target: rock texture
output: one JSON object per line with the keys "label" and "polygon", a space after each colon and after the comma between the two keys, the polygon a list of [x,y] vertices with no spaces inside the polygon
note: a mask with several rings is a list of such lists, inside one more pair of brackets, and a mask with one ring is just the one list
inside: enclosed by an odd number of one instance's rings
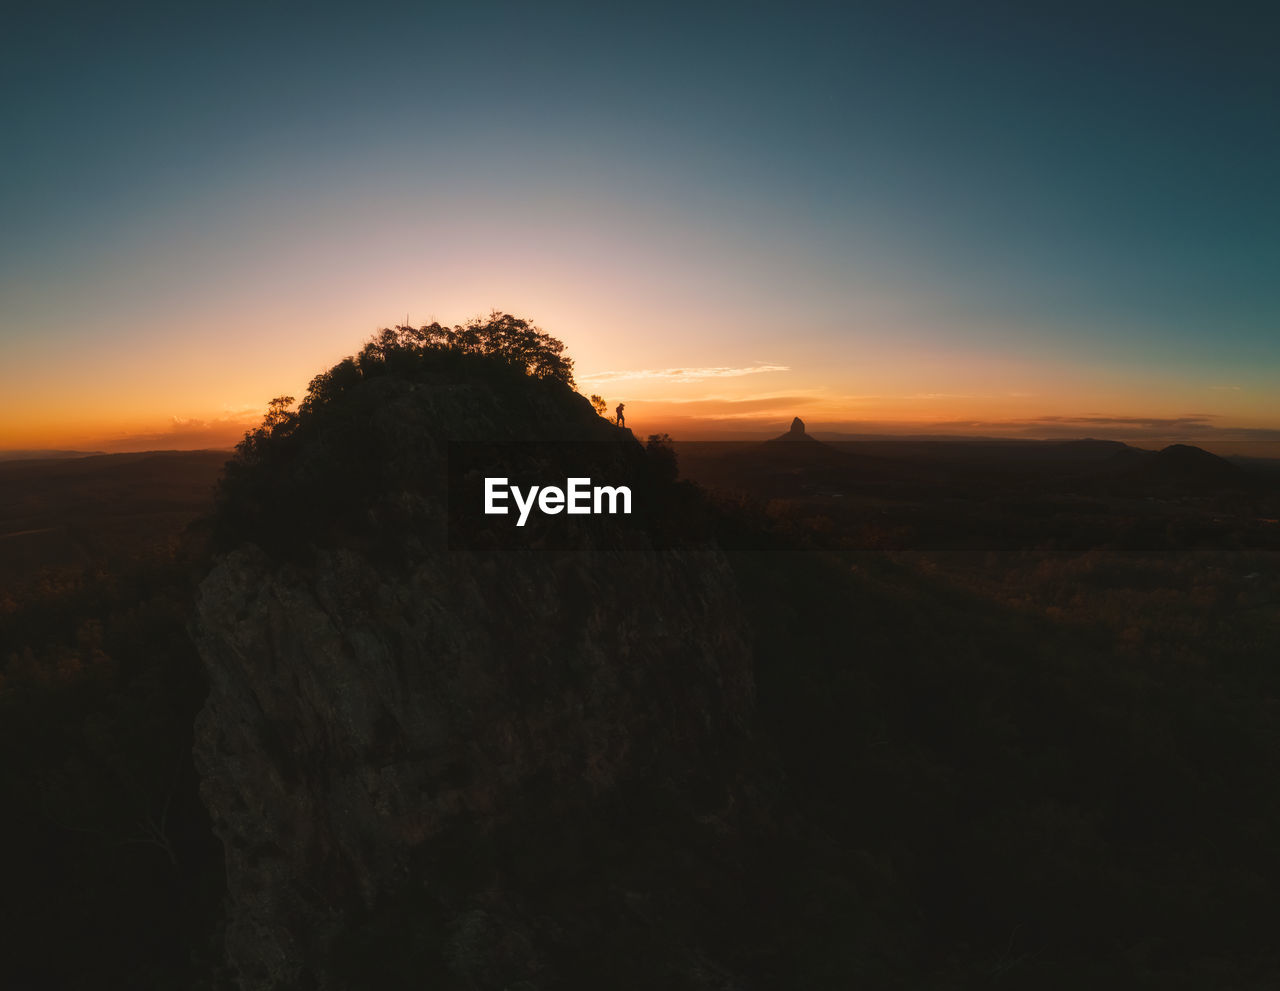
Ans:
{"label": "rock texture", "polygon": [[[523,829],[534,818],[578,822],[639,781],[674,793],[716,779],[726,747],[743,733],[754,700],[746,625],[729,565],[715,550],[461,552],[416,535],[409,558],[388,566],[357,542],[334,541],[304,561],[285,561],[247,543],[222,555],[200,587],[193,631],[211,686],[197,723],[195,748],[203,796],[225,848],[228,891],[226,945],[229,961],[242,988],[342,988],[374,985],[343,970],[339,952],[349,934],[397,898],[431,898],[452,866],[440,851],[446,837],[480,837]],[[489,879],[470,888],[453,881],[437,934],[416,931],[399,942],[437,939],[445,987],[535,987],[551,971],[541,944],[572,943],[555,920],[531,921]]]}

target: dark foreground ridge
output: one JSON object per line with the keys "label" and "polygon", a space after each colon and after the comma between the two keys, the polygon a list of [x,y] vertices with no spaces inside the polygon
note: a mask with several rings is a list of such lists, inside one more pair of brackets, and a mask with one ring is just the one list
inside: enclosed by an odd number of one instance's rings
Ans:
{"label": "dark foreground ridge", "polygon": [[[89,567],[8,586],[0,596],[0,774],[9,805],[0,827],[7,986],[296,989],[433,988],[463,991],[584,989],[1003,988],[1271,988],[1280,983],[1272,920],[1279,880],[1276,713],[1280,586],[1275,483],[1191,449],[1151,453],[1104,442],[1033,445],[846,444],[801,438],[713,449],[639,442],[572,391],[572,368],[555,343],[524,321],[500,315],[461,327],[398,328],[317,378],[301,404],[278,400],[226,469],[215,520],[139,555],[135,533],[184,525],[213,472],[212,456],[164,456],[5,468],[0,479],[44,477],[40,506],[0,484],[14,530],[67,528]],[[511,477],[616,474],[642,486],[653,510],[635,527],[605,516],[582,545],[446,547],[452,488],[444,465],[459,442]],[[149,481],[135,516],[95,496],[120,488],[124,470]],[[674,450],[705,479],[717,494],[679,480]]]}
{"label": "dark foreground ridge", "polygon": [[[448,441],[596,440],[607,465],[663,464],[662,485],[679,490],[662,444],[646,450],[575,395],[566,374],[532,373],[524,354],[505,352],[509,325],[488,325],[471,339],[437,329],[391,332],[317,381],[296,415],[281,407],[243,448],[224,489],[225,551],[198,592],[195,636],[212,688],[195,730],[202,791],[227,854],[226,952],[243,987],[791,988],[891,982],[939,989],[995,980],[1129,987],[1146,975],[1207,974],[1220,964],[1260,974],[1272,966],[1261,898],[1279,869],[1246,810],[1280,822],[1257,801],[1277,761],[1261,699],[1276,682],[1253,663],[1269,633],[1246,623],[1199,666],[1144,666],[1140,651],[907,570],[892,560],[797,550],[794,534],[769,546],[776,524],[692,493],[672,513],[702,512],[709,542],[699,548],[479,553],[444,551],[442,461]],[[882,465],[811,440],[798,419],[785,437],[756,449],[770,479]],[[1204,471],[1203,459],[1175,450],[1157,460]],[[1234,868],[1215,867],[1212,851],[1230,851]],[[1232,911],[1205,914],[1207,892]]]}
{"label": "dark foreground ridge", "polygon": [[[743,609],[727,558],[719,550],[465,553],[446,549],[444,480],[449,442],[588,441],[596,464],[622,471],[645,462],[645,451],[628,433],[605,422],[560,377],[531,375],[503,355],[421,345],[403,336],[362,354],[340,394],[324,376],[299,413],[246,445],[225,490],[226,524],[279,535],[282,507],[303,514],[274,557],[245,542],[224,553],[198,591],[195,637],[212,689],[197,722],[195,744],[204,797],[226,850],[228,887],[227,953],[242,986],[251,988],[413,986],[506,987],[522,981],[611,985],[638,966],[627,958],[655,940],[662,969],[694,970],[709,951],[698,894],[679,879],[681,856],[708,860],[693,869],[718,889],[725,880],[716,838],[752,814],[740,762],[753,707],[753,674]],[[589,469],[545,465],[553,480]],[[323,509],[301,507],[314,486]]]}

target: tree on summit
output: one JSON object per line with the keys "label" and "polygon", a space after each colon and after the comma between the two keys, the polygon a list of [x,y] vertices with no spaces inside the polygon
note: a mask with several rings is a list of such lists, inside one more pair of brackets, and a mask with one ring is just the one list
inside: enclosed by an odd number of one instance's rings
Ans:
{"label": "tree on summit", "polygon": [[370,350],[373,357],[398,349],[440,349],[499,356],[523,368],[532,378],[555,379],[573,387],[573,361],[564,354],[564,343],[546,333],[528,320],[494,310],[485,318],[476,318],[451,328],[435,323],[418,328],[404,327],[383,330],[367,345],[360,357]]}
{"label": "tree on summit", "polygon": [[563,343],[526,319],[497,311],[448,328],[437,322],[420,327],[400,326],[380,330],[357,352],[314,377],[300,403],[285,395],[272,400],[259,427],[246,433],[224,471],[218,495],[225,532],[302,533],[298,505],[305,501],[319,516],[321,504],[329,508],[331,518],[373,496],[380,479],[417,472],[422,459],[400,458],[402,447],[379,453],[374,442],[377,432],[370,423],[371,412],[386,393],[378,383],[413,390],[451,376],[468,376],[487,381],[500,393],[527,394],[533,379],[550,387],[532,391],[575,404],[573,366]]}
{"label": "tree on summit", "polygon": [[422,370],[451,355],[478,355],[497,359],[534,378],[558,381],[574,389],[573,362],[566,354],[563,342],[546,333],[528,320],[494,310],[485,318],[476,317],[462,324],[447,327],[437,322],[419,327],[403,326],[382,329],[373,336],[356,355],[350,356],[312,379],[297,412],[303,421],[367,379],[387,374],[402,375],[411,379]]}

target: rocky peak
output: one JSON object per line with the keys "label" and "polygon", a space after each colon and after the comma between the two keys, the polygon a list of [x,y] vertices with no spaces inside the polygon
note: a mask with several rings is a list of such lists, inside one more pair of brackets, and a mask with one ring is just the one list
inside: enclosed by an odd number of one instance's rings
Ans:
{"label": "rocky peak", "polygon": [[804,421],[799,417],[795,417],[788,431],[765,443],[772,444],[779,442],[799,442],[796,448],[802,447],[806,449],[817,449],[822,447],[821,443],[806,432]]}
{"label": "rocky peak", "polygon": [[[743,734],[754,699],[746,620],[728,563],[718,550],[464,552],[448,549],[441,527],[416,523],[443,518],[443,452],[454,433],[473,438],[485,423],[573,433],[579,404],[590,426],[590,408],[537,383],[511,388],[475,379],[461,365],[414,389],[390,379],[351,389],[356,420],[333,413],[309,435],[300,429],[271,477],[311,479],[346,445],[399,457],[407,467],[386,480],[400,492],[355,491],[333,510],[379,513],[377,545],[363,532],[312,533],[310,556],[279,555],[248,539],[222,553],[199,588],[193,634],[211,685],[194,737],[201,792],[225,849],[228,892],[225,950],[242,989],[361,987],[360,964],[350,964],[354,933],[391,930],[409,924],[384,913],[408,902],[430,917],[440,986],[496,988],[526,983],[548,958],[573,959],[588,921],[567,920],[488,878],[460,878],[447,851],[554,821],[592,822],[593,809],[627,803],[645,781],[673,794],[725,778],[727,747]],[[285,499],[292,487],[255,484],[251,464],[244,485],[262,519],[275,519],[270,499]],[[601,440],[631,458],[636,441],[613,432]],[[391,566],[379,552],[405,526],[399,557]],[[587,876],[593,867],[566,862],[562,874]]]}

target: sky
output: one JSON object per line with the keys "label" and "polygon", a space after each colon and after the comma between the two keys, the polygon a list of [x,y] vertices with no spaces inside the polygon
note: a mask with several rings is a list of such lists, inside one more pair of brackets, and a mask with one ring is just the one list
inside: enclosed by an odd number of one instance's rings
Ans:
{"label": "sky", "polygon": [[1280,15],[1262,5],[968,3],[583,5],[49,4],[6,12],[0,53],[0,449],[112,450],[228,446],[282,393],[301,397],[309,380],[389,324],[461,321],[497,308],[530,319],[567,343],[582,391],[626,402],[629,427],[687,437],[779,432],[798,414],[815,430],[1280,442],[1280,60],[1273,55]]}

